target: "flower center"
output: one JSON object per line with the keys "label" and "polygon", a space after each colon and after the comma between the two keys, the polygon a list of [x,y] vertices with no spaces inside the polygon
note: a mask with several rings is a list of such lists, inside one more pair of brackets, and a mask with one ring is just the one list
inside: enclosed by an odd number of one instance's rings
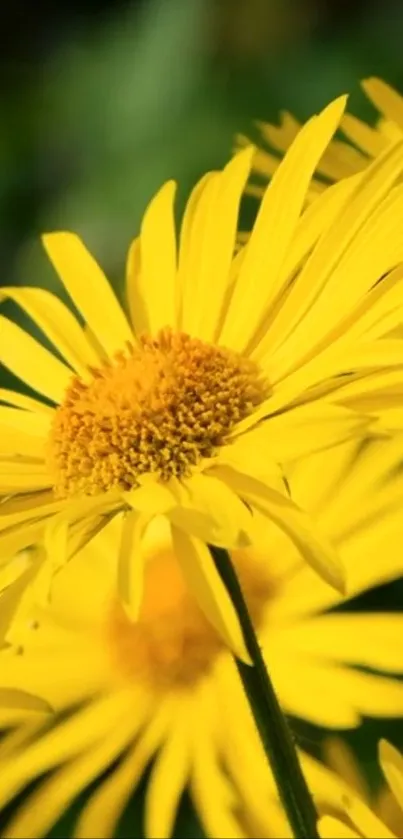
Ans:
{"label": "flower center", "polygon": [[[211,669],[220,653],[226,652],[225,646],[198,606],[182,577],[181,571],[173,551],[168,548],[153,556],[147,568],[144,595],[138,621],[132,624],[119,604],[115,604],[107,623],[107,637],[114,664],[124,678],[137,683],[144,683],[155,689],[185,688],[193,685]],[[273,596],[273,581],[268,578],[266,566],[257,560],[250,550],[232,552],[232,556],[253,621],[258,626],[262,619],[265,608]]]}
{"label": "flower center", "polygon": [[141,474],[152,472],[162,480],[186,476],[201,458],[211,457],[226,440],[234,424],[250,414],[267,394],[267,387],[254,363],[225,348],[210,345],[183,333],[174,333],[166,328],[154,338],[143,336],[137,346],[119,354],[111,364],[92,371],[93,377],[89,385],[75,377],[64,400],[56,411],[49,446],[49,465],[53,475],[56,494],[63,497],[78,493],[93,494],[113,489],[131,489]]}

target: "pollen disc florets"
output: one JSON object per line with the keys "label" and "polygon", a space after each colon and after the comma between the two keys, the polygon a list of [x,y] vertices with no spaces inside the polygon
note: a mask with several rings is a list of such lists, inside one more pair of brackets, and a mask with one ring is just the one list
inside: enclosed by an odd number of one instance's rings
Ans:
{"label": "pollen disc florets", "polygon": [[[175,687],[180,688],[191,687],[210,671],[220,654],[225,651],[224,643],[199,608],[184,580],[172,549],[160,550],[153,556],[146,570],[143,601],[138,620],[130,622],[119,603],[112,609],[105,626],[107,642],[114,665],[124,679],[139,684],[146,684],[155,689],[169,690]],[[257,562],[252,551],[235,551],[232,556],[253,621],[259,627],[275,591],[274,584],[267,572],[267,567]]]}
{"label": "pollen disc florets", "polygon": [[267,387],[254,363],[225,348],[211,345],[183,333],[174,333],[166,328],[154,338],[143,336],[136,347],[129,347],[126,353],[120,353],[112,363],[92,371],[93,377],[88,384],[75,377],[56,413],[51,434],[49,453],[50,467],[55,477],[55,490],[61,497],[77,493],[94,494],[116,488],[127,490],[136,485],[138,477],[146,473],[156,474],[160,480],[186,476],[201,458],[212,456],[225,441],[234,424],[248,416],[267,394]]}

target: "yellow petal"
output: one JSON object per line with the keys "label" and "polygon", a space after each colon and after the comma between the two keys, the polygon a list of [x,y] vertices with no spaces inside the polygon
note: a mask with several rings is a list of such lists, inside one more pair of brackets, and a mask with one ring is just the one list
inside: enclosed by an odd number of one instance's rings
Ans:
{"label": "yellow petal", "polygon": [[177,327],[177,304],[178,306],[176,239],[173,204],[176,190],[175,181],[168,181],[160,190],[150,203],[144,215],[140,234],[139,255],[137,245],[132,246],[128,267],[130,274],[128,285],[130,292],[130,309],[136,334],[144,332],[154,334],[166,326]]}
{"label": "yellow petal", "polygon": [[313,659],[299,655],[274,635],[273,641],[265,634],[262,640],[265,658],[279,697],[280,702],[285,712],[321,727],[338,730],[355,728],[360,724],[361,718],[344,682],[345,669],[319,664]]}
{"label": "yellow petal", "polygon": [[[297,407],[273,416],[266,416],[259,424],[245,432],[246,442],[249,437],[249,446],[255,450],[257,460],[261,458],[263,471],[266,458],[279,463],[297,459],[342,442],[354,436],[362,435],[369,424],[369,420],[344,407],[323,402],[318,402]],[[235,457],[238,442],[242,448],[243,436],[234,439]],[[242,471],[247,472],[247,462],[244,462]],[[259,409],[256,413],[257,420],[260,413]],[[270,406],[270,399],[266,405]]]}
{"label": "yellow petal", "polygon": [[[371,534],[372,541],[377,535],[377,531],[382,533],[382,538],[385,538],[384,527],[386,515],[391,533],[398,510],[402,503],[402,484],[399,475],[399,480],[385,480],[381,477],[378,485],[375,485],[371,494],[363,495],[363,488],[367,485],[363,483],[358,494],[356,490],[356,483],[354,473],[351,480],[351,493],[348,480],[346,483],[346,497],[341,500],[339,496],[334,497],[326,510],[322,514],[322,525],[340,541],[346,540],[345,550],[350,554],[353,547],[349,540],[357,540],[355,547],[360,551],[364,549],[364,544],[368,539],[371,526],[376,524]],[[365,481],[366,474],[370,476],[370,469],[362,469],[362,480]],[[359,538],[361,541],[360,548],[357,547]],[[384,557],[384,568],[388,563]],[[361,561],[357,555],[357,564]],[[388,538],[388,545],[392,541]]]}
{"label": "yellow petal", "polygon": [[[324,175],[332,181],[341,179],[363,171],[368,164],[368,157],[360,150],[341,140],[334,139],[326,150],[317,168],[317,172]],[[323,189],[327,188],[324,184],[314,181],[312,185],[312,189],[319,186]],[[342,130],[344,115],[340,124],[340,129]],[[315,194],[310,198],[316,198]]]}
{"label": "yellow petal", "polygon": [[122,498],[135,510],[152,515],[164,514],[168,512],[176,506],[178,502],[174,491],[169,484],[163,484],[152,476],[146,476],[140,480],[140,486],[132,490],[126,492],[122,492]]}
{"label": "yellow petal", "polygon": [[195,537],[186,534],[178,528],[172,527],[173,542],[174,548],[180,562],[183,573],[191,591],[203,612],[219,634],[237,657],[246,662],[250,662],[237,616],[229,596],[215,566],[214,561],[206,544]]}
{"label": "yellow petal", "polygon": [[[0,710],[0,725],[3,730],[16,727],[26,723],[29,713],[25,709],[1,707]],[[35,712],[35,718],[40,717]],[[29,719],[32,719],[31,715]]]}
{"label": "yellow petal", "polygon": [[268,451],[263,458],[261,447],[266,440],[267,434],[261,425],[233,438],[227,445],[221,447],[217,455],[216,461],[217,465],[224,465],[232,467],[236,470],[252,475],[276,488],[280,492],[285,490],[283,470],[276,461],[277,450],[274,457]]}
{"label": "yellow petal", "polygon": [[[342,550],[342,558],[347,572],[349,597],[353,597],[373,587],[400,577],[403,571],[403,560],[400,548],[401,512],[401,502],[388,513],[377,501],[368,511],[368,499],[373,496],[378,499],[369,482],[363,484],[363,493],[355,498],[346,499],[346,505],[338,505],[333,515],[333,509],[342,493],[340,488],[348,488],[348,481],[343,477],[337,482],[316,517],[324,531],[336,540],[340,540],[340,526],[344,527],[344,518],[349,513],[347,524],[347,537]],[[299,573],[288,577],[272,606],[272,619],[282,621],[321,612],[339,602],[339,597],[306,565],[300,568]],[[385,670],[398,658],[398,638],[391,643],[387,653],[384,649]],[[387,628],[379,632],[379,641],[374,644],[374,661],[381,652],[382,639],[389,644]],[[347,476],[352,478],[354,470],[350,465]],[[316,479],[320,467],[316,465]],[[369,649],[363,656],[371,654]],[[340,646],[345,642],[340,638]]]}
{"label": "yellow petal", "polygon": [[362,150],[371,157],[375,157],[383,152],[387,144],[386,138],[375,128],[373,128],[353,115],[345,113],[341,121],[340,127],[344,134],[358,146]]}
{"label": "yellow petal", "polygon": [[[372,336],[368,330],[372,325],[374,338],[392,329],[402,321],[401,303],[402,299],[401,266],[387,276],[383,276],[399,259],[400,246],[393,226],[396,222],[397,207],[395,201],[386,211],[390,215],[389,222],[386,213],[380,220],[380,214],[370,220],[371,224],[357,236],[357,241],[335,272],[339,287],[346,286],[355,261],[355,271],[360,261],[360,282],[354,285],[354,295],[361,292],[363,296],[349,301],[344,298],[336,301],[331,313],[331,328],[328,340],[334,345],[335,339],[350,340],[367,332],[367,337]],[[283,343],[286,347],[286,339],[302,320],[309,293],[308,288],[297,279],[290,292],[253,355],[264,362],[265,357],[270,366],[275,365],[275,350]],[[381,251],[377,246],[377,242],[371,229],[372,221],[378,228],[377,236],[382,238]],[[288,366],[295,366],[296,359],[288,359]],[[401,213],[401,200],[395,190],[395,197],[399,200]],[[313,354],[311,346],[305,357]],[[381,283],[375,282],[382,274],[383,278]],[[316,328],[320,327],[321,322],[317,321]],[[313,207],[317,206],[318,202],[314,202]],[[372,288],[370,283],[376,283]]]}
{"label": "yellow petal", "polygon": [[0,535],[0,551],[3,556],[12,556],[27,547],[39,542],[43,536],[44,528],[44,523],[46,520],[37,519],[24,524],[23,529],[17,525],[3,531]]}
{"label": "yellow petal", "polygon": [[192,191],[190,197],[187,202],[180,230],[179,249],[178,284],[181,303],[179,312],[180,318],[180,325],[182,329],[192,334],[193,319],[197,316],[193,305],[193,298],[195,287],[194,277],[198,275],[198,263],[200,258],[201,244],[204,239],[204,232],[208,222],[210,208],[217,191],[219,180],[219,172],[209,172],[201,178]]}
{"label": "yellow petal", "polygon": [[331,614],[305,620],[298,624],[298,628],[290,627],[290,641],[301,654],[312,655],[318,658],[340,663],[356,665],[395,674],[403,671],[403,660],[400,640],[403,635],[403,616],[391,614],[372,613],[360,614]]}
{"label": "yellow petal", "polygon": [[[381,408],[383,403],[386,408],[396,405],[400,406],[403,390],[403,382],[400,370],[389,369],[374,372],[368,375],[362,375],[346,377],[346,385],[341,385],[337,392],[338,401],[356,410],[370,411]],[[332,399],[335,392],[333,390]]]}
{"label": "yellow petal", "polygon": [[61,506],[59,517],[69,523],[69,525],[74,524],[78,522],[82,523],[86,518],[88,522],[92,519],[95,521],[98,517],[104,517],[104,522],[106,525],[108,518],[108,514],[113,514],[119,511],[122,507],[122,501],[118,492],[114,490],[110,490],[93,496],[73,496],[69,499],[64,500],[64,502]]}
{"label": "yellow petal", "polygon": [[384,740],[381,740],[379,746],[379,754],[381,766],[386,779],[400,807],[403,808],[403,760],[402,756],[391,744]]}
{"label": "yellow petal", "polygon": [[395,142],[402,138],[402,130],[394,121],[388,120],[381,116],[376,123],[376,128],[388,141]]}
{"label": "yellow petal", "polygon": [[8,461],[0,458],[0,494],[10,494],[16,492],[30,492],[39,489],[50,488],[52,484],[52,480],[48,472],[43,465],[39,462],[33,464],[29,463]]}
{"label": "yellow petal", "polygon": [[24,801],[7,825],[7,836],[11,839],[20,839],[25,836],[45,836],[56,822],[64,813],[78,794],[88,786],[112,764],[117,758],[129,739],[127,723],[117,722],[101,744],[96,746],[75,761],[69,763],[39,785],[33,794],[24,797]]}
{"label": "yellow petal", "polygon": [[337,127],[345,106],[346,98],[341,97],[303,127],[272,179],[261,205],[247,248],[246,256],[243,262],[220,339],[222,343],[239,351],[245,349],[258,326],[264,312],[279,292],[279,276],[293,237],[296,225],[306,199],[306,194],[312,175],[317,164]]}
{"label": "yellow petal", "polygon": [[29,741],[42,726],[44,721],[44,714],[35,714],[29,715],[27,719],[22,721],[23,725],[18,726],[18,728],[13,730],[3,736],[0,748],[0,761],[7,759],[11,756],[22,746]]}
{"label": "yellow petal", "polygon": [[216,477],[206,474],[195,474],[185,482],[189,499],[170,512],[169,516],[172,521],[205,541],[226,547],[235,547],[246,538],[252,523],[251,515],[247,507],[227,485]]}
{"label": "yellow petal", "polygon": [[28,717],[32,714],[36,716],[37,714],[41,717],[49,717],[51,713],[51,709],[47,702],[40,697],[31,694],[25,691],[11,688],[0,688],[0,704],[9,708],[14,708],[19,710],[28,712]]}
{"label": "yellow petal", "polygon": [[292,245],[286,257],[282,271],[284,290],[284,296],[278,304],[267,308],[267,313],[255,337],[256,346],[253,350],[253,357],[257,359],[263,358],[274,351],[292,331],[300,317],[300,308],[304,298],[299,296],[298,277],[296,273],[316,244],[319,238],[333,223],[341,207],[354,190],[358,181],[356,176],[341,181],[327,188],[322,195],[309,205],[300,218],[296,227]]}
{"label": "yellow petal", "polygon": [[[301,363],[300,359],[313,354],[315,344],[319,343],[341,317],[349,314],[351,309],[381,276],[398,262],[397,254],[401,249],[394,226],[398,227],[402,210],[402,189],[390,190],[392,184],[399,176],[403,167],[403,142],[390,148],[373,162],[359,179],[355,191],[345,205],[341,207],[339,216],[321,239],[304,266],[293,286],[291,293],[297,295],[299,321],[286,338],[276,354],[275,365],[279,365],[281,359],[285,369],[297,367]],[[382,240],[381,251],[375,244]],[[356,281],[351,283],[352,270]]]}
{"label": "yellow petal", "polygon": [[194,753],[192,777],[192,790],[197,809],[200,812],[207,835],[217,837],[227,837],[227,839],[246,839],[246,835],[234,813],[235,809],[234,802],[230,796],[230,784],[220,764],[216,746],[211,732],[201,720],[199,724],[195,724],[193,738],[194,743],[193,748]]}
{"label": "yellow petal", "polygon": [[60,764],[95,748],[116,725],[124,714],[126,721],[126,732],[130,730],[130,726],[136,724],[130,720],[130,698],[127,692],[121,690],[120,694],[115,692],[94,700],[48,731],[15,758],[8,774],[0,779],[0,801],[5,803],[25,782]]}
{"label": "yellow petal", "polygon": [[262,483],[258,480],[225,467],[216,470],[218,474],[225,475],[228,483],[239,496],[248,502],[278,526],[292,541],[305,559],[324,580],[339,591],[344,593],[345,587],[345,573],[340,559],[335,549],[313,521],[288,498],[269,486]]}
{"label": "yellow petal", "polygon": [[[287,476],[291,489],[291,494],[296,503],[313,515],[319,518],[337,489],[343,481],[343,491],[347,482],[347,476],[352,473],[351,465],[356,461],[358,451],[362,441],[358,438],[350,440],[325,451],[317,452],[308,457],[293,463],[287,470]],[[316,480],[319,472],[321,476],[321,481]]]}
{"label": "yellow petal", "polygon": [[[357,235],[356,247],[351,248],[348,256],[335,272],[332,279],[324,293],[321,302],[315,303],[307,317],[310,326],[309,337],[309,346],[304,353],[300,351],[292,356],[294,338],[291,343],[287,342],[280,351],[271,357],[272,379],[274,383],[294,369],[304,363],[304,375],[314,365],[320,349],[324,346],[323,324],[327,322],[330,327],[326,336],[326,345],[320,353],[320,364],[328,358],[338,363],[340,371],[359,369],[360,359],[351,358],[351,365],[343,366],[342,358],[337,362],[338,357],[343,347],[348,355],[354,334],[354,309],[349,311],[349,293],[344,291],[350,276],[361,276],[354,285],[354,297],[362,281],[362,292],[365,296],[369,289],[399,261],[403,255],[403,250],[398,240],[396,217],[400,219],[403,214],[403,190],[399,197],[398,206],[388,208],[378,228],[378,233],[371,233],[369,229]],[[400,287],[400,296],[396,304],[397,313],[400,313],[400,322],[403,318],[403,295]],[[339,296],[343,288],[342,302],[334,297],[335,291],[332,280],[337,280]],[[351,307],[356,306],[357,299],[350,299]],[[378,246],[382,241],[380,253]]]}
{"label": "yellow petal", "polygon": [[360,834],[353,830],[338,819],[330,816],[324,816],[318,820],[318,829],[322,839],[360,839]]}
{"label": "yellow petal", "polygon": [[[21,688],[46,699],[53,711],[70,706],[77,707],[79,703],[98,692],[105,680],[105,658],[87,635],[83,634],[80,645],[64,630],[49,618],[45,626],[52,631],[50,635],[45,629],[45,635],[34,631],[31,626],[30,637],[26,631],[23,655],[15,655],[15,648],[19,642],[14,643],[14,634],[11,634],[11,643],[14,649],[5,649],[1,654],[0,683],[6,687]],[[44,612],[31,612],[30,619],[34,615],[45,627]],[[49,673],[59,672],[60,678],[49,680]],[[60,660],[63,660],[63,670],[60,671]]]}
{"label": "yellow petal", "polygon": [[39,413],[35,413],[17,408],[7,407],[0,405],[0,424],[11,428],[34,437],[39,438],[39,441],[46,439],[49,433],[52,418],[52,414]]}
{"label": "yellow petal", "polygon": [[[119,512],[93,535],[82,551],[76,551],[73,562],[71,556],[75,547],[75,542],[70,529],[68,541],[68,553],[69,561],[61,573],[54,578],[52,589],[52,612],[63,625],[73,626],[81,632],[91,626],[99,625],[105,618],[105,603],[111,602],[116,598],[117,576],[117,561],[121,536],[124,514]],[[78,532],[86,531],[89,523],[84,521]],[[76,525],[73,529],[74,537],[78,529]],[[74,601],[74,613],[70,607]],[[90,529],[92,524],[90,519]]]}
{"label": "yellow petal", "polygon": [[257,125],[260,129],[266,142],[282,153],[287,152],[290,146],[295,139],[302,127],[300,122],[288,111],[282,110],[278,116],[278,125],[268,123],[258,122]]}
{"label": "yellow petal", "polygon": [[341,737],[333,736],[325,739],[323,746],[323,754],[326,765],[348,784],[365,802],[369,799],[369,789],[364,775],[352,748]]}
{"label": "yellow petal", "polygon": [[234,253],[240,200],[250,169],[254,148],[250,147],[236,155],[215,179],[215,188],[211,193],[204,220],[203,237],[199,244],[200,251],[191,276],[187,279],[192,291],[188,301],[191,310],[185,308],[183,312],[183,323],[185,331],[190,330],[191,334],[208,341],[214,341],[217,337],[221,314],[225,307],[225,296],[228,288],[231,264]]}
{"label": "yellow petal", "polygon": [[21,525],[25,526],[32,522],[43,520],[59,511],[63,506],[63,501],[53,501],[53,493],[49,491],[42,491],[19,497],[6,500],[0,504],[0,532],[5,534],[17,525],[21,530]]}
{"label": "yellow petal", "polygon": [[127,514],[124,519],[118,558],[118,591],[130,620],[137,621],[142,601],[144,582],[144,558],[141,547],[142,537],[150,517],[133,512]]}
{"label": "yellow petal", "polygon": [[[285,819],[279,824],[276,817],[275,793],[267,776],[267,764],[262,757],[262,750],[256,735],[245,726],[245,707],[238,700],[238,696],[233,689],[233,684],[229,682],[227,686],[227,695],[231,696],[231,703],[225,702],[224,693],[221,701],[225,710],[226,729],[225,746],[225,763],[229,776],[234,782],[235,787],[242,790],[243,805],[255,823],[261,827],[257,835],[266,836],[292,837],[291,833],[287,832]],[[236,718],[234,723],[230,725],[229,720],[230,714]]]}
{"label": "yellow petal", "polygon": [[178,711],[178,719],[173,722],[171,732],[155,760],[147,787],[145,805],[145,835],[151,839],[167,839],[171,837],[180,800],[187,781],[191,763],[189,721],[185,700]]}
{"label": "yellow petal", "polygon": [[104,350],[111,357],[118,351],[124,349],[126,342],[132,341],[133,335],[126,318],[106,277],[77,235],[67,232],[51,233],[43,237],[43,243],[49,257],[73,301]]}
{"label": "yellow petal", "polygon": [[381,79],[375,77],[371,77],[361,82],[363,89],[367,95],[383,115],[403,129],[403,100],[401,95],[389,85]]}
{"label": "yellow petal", "polygon": [[0,292],[0,300],[2,296],[10,298],[26,311],[69,364],[74,369],[82,376],[87,376],[89,365],[99,365],[99,359],[88,341],[84,332],[74,316],[66,306],[54,295],[43,289],[27,287],[23,288],[2,288]]}
{"label": "yellow petal", "polygon": [[354,309],[348,322],[344,321],[345,326],[349,328],[350,337],[365,336],[366,341],[385,335],[401,325],[402,321],[402,314],[400,308],[403,292],[403,267],[400,265],[386,276],[367,293],[360,304]]}
{"label": "yellow petal", "polygon": [[[147,722],[145,729],[127,755],[107,778],[103,783],[99,784],[81,811],[74,832],[74,839],[85,839],[95,836],[99,839],[109,839],[114,833],[117,822],[128,800],[135,789],[153,755],[171,723],[169,702],[165,702],[153,711],[151,717]],[[135,702],[133,713],[142,725],[144,718],[144,710],[138,708]]]}
{"label": "yellow petal", "polygon": [[48,552],[36,551],[32,558],[30,567],[15,585],[16,589],[20,588],[20,597],[17,605],[13,612],[11,625],[7,635],[7,640],[18,646],[24,646],[31,636],[31,623],[33,610],[49,606],[52,586],[55,575],[66,562],[67,528],[65,522],[60,521],[57,517],[53,517],[50,522],[45,528],[44,535],[44,543]]}
{"label": "yellow petal", "polygon": [[63,517],[54,516],[46,529],[44,539],[44,544],[48,559],[49,564],[55,574],[67,562],[67,557],[68,523]]}
{"label": "yellow petal", "polygon": [[0,315],[0,361],[15,375],[39,393],[58,403],[62,401],[72,377],[72,371],[16,324]]}
{"label": "yellow petal", "polygon": [[364,716],[384,717],[389,716],[400,717],[403,713],[403,686],[401,682],[395,679],[380,676],[345,667],[341,680],[343,684],[343,689],[351,702],[352,706]]}
{"label": "yellow petal", "polygon": [[[294,402],[301,401],[305,398],[312,402],[322,398],[343,405],[351,410],[358,410],[361,414],[363,423],[382,412],[383,407],[389,407],[383,399],[383,394],[371,386],[372,378],[378,377],[378,369],[382,367],[383,361],[392,362],[391,366],[399,366],[400,348],[397,344],[392,354],[387,346],[383,350],[383,341],[380,340],[361,353],[359,349],[349,355],[347,348],[343,348],[340,341],[330,344],[328,350],[320,353],[305,365],[293,372],[275,385],[272,396],[258,408],[257,417],[284,410]],[[248,417],[241,425],[242,430],[250,425],[252,417]],[[354,398],[352,394],[357,394],[361,391],[364,397],[362,401]],[[373,397],[372,401],[365,402],[365,394]],[[350,364],[349,356],[356,365],[356,372]]]}
{"label": "yellow petal", "polygon": [[83,753],[87,748],[92,748],[105,737],[105,733],[112,727],[116,725],[116,721],[122,712],[128,712],[127,696],[112,694],[102,698],[74,714],[46,733],[14,758],[12,765],[7,773],[2,773],[0,780],[0,800],[2,807],[28,782],[44,772],[71,758]]}
{"label": "yellow petal", "polygon": [[25,592],[34,578],[37,572],[36,568],[37,564],[34,552],[23,551],[18,555],[3,560],[0,576],[1,602],[0,621],[0,647],[5,637],[8,636],[9,629],[19,608],[19,604],[24,598]]}
{"label": "yellow petal", "polygon": [[342,799],[347,815],[354,825],[356,825],[362,835],[371,839],[396,839],[394,835],[383,823],[360,799],[353,795],[348,794]]}
{"label": "yellow petal", "polygon": [[2,461],[10,460],[21,463],[36,462],[39,460],[43,463],[45,459],[45,439],[38,439],[37,435],[26,433],[20,430],[12,428],[9,424],[4,424],[0,423],[0,457]]}
{"label": "yellow petal", "polygon": [[[216,675],[216,680],[215,690],[210,701],[214,703],[215,717],[219,719],[225,715],[226,726],[225,745],[225,764],[228,760],[229,776],[234,778],[236,788],[240,783],[243,775],[248,776],[250,790],[248,797],[252,797],[254,789],[256,800],[259,796],[261,803],[257,805],[257,811],[263,808],[267,815],[272,810],[268,806],[268,799],[274,799],[276,792],[275,782],[272,774],[267,772],[267,760],[244,692],[237,673],[233,668],[220,668]],[[222,796],[228,798],[231,805],[231,793],[224,788]],[[205,710],[202,719],[206,721],[207,714]],[[207,730],[204,739],[210,739]],[[227,702],[230,695],[231,701]]]}
{"label": "yellow petal", "polygon": [[[140,235],[132,241],[128,252],[126,268],[126,302],[129,310],[131,325],[135,331],[136,318],[140,319],[141,315],[137,308],[137,289],[141,268],[141,250]],[[142,329],[137,331],[143,331],[147,329],[147,324],[143,322]],[[145,305],[141,303],[142,311]],[[138,319],[138,325],[140,328],[141,324]]]}
{"label": "yellow petal", "polygon": [[4,402],[10,405],[30,411],[34,413],[44,413],[53,418],[53,413],[54,409],[44,403],[20,393],[11,390],[0,388],[0,401]]}

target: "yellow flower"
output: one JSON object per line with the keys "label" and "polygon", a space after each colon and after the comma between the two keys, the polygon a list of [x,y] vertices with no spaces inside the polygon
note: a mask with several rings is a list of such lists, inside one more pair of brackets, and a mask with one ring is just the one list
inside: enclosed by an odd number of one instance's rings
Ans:
{"label": "yellow flower", "polygon": [[[328,185],[355,174],[365,169],[372,160],[382,154],[391,145],[403,139],[403,99],[399,93],[379,78],[368,78],[361,83],[366,94],[380,114],[376,126],[372,127],[352,114],[346,113],[340,122],[340,132],[343,139],[333,140],[326,149],[316,169],[316,178],[312,181],[307,197],[312,200],[324,191]],[[280,115],[279,125],[257,122],[261,137],[262,146],[258,148],[253,163],[253,179],[246,189],[250,194],[262,197],[264,185],[276,170],[282,157],[290,146],[302,126],[289,112],[283,111]],[[238,135],[236,146],[241,148],[250,141],[244,136]]]}
{"label": "yellow flower", "polygon": [[[361,797],[356,796],[355,787],[343,796],[342,800],[344,807],[344,812],[340,819],[333,816],[323,816],[319,821],[319,831],[323,839],[397,839],[397,836],[401,836],[401,829],[397,835],[374,813]],[[400,827],[402,822],[403,812],[403,757],[392,745],[385,741],[381,741],[379,747],[379,757],[384,776],[394,797],[400,809]]]}
{"label": "yellow flower", "polygon": [[43,593],[65,562],[114,517],[120,537],[114,547],[120,596],[130,616],[135,617],[141,604],[142,566],[135,560],[147,525],[157,514],[167,517],[184,576],[214,626],[241,657],[246,655],[238,621],[207,546],[241,547],[249,542],[257,510],[291,536],[308,562],[332,584],[342,587],[342,573],[336,553],[286,491],[280,464],[354,436],[362,436],[374,418],[382,418],[383,406],[402,412],[401,383],[403,343],[382,336],[402,320],[403,280],[403,190],[393,187],[403,168],[403,159],[397,147],[384,155],[361,177],[338,184],[315,203],[315,212],[302,212],[311,177],[339,122],[346,100],[337,100],[302,128],[267,190],[249,243],[234,256],[238,208],[250,167],[252,150],[242,152],[221,172],[207,174],[196,187],[189,200],[180,231],[178,254],[173,214],[174,183],[168,182],[150,203],[127,261],[127,317],[101,270],[75,234],[55,233],[44,237],[45,248],[75,306],[86,324],[85,328],[58,298],[39,288],[6,288],[1,292],[24,309],[58,351],[57,357],[9,319],[0,317],[0,361],[40,395],[37,399],[3,389],[0,393],[1,462],[0,549],[5,557],[45,537],[47,558],[28,566],[8,592],[10,613],[23,587],[39,572]]}
{"label": "yellow flower", "polygon": [[[75,837],[108,837],[150,760],[154,760],[146,795],[146,836],[162,838],[171,834],[181,794],[187,787],[209,837],[289,836],[283,817],[276,803],[274,785],[231,654],[200,609],[186,585],[166,520],[160,516],[148,527],[143,544],[145,571],[144,597],[137,622],[130,621],[115,597],[114,545],[119,522],[111,521],[54,580],[51,606],[41,609],[25,604],[24,620],[7,635],[8,646],[0,653],[0,689],[20,689],[44,699],[56,712],[53,727],[43,714],[8,732],[0,744],[0,808],[25,785],[47,773],[4,830],[7,838],[43,836],[77,794],[109,769],[80,812]],[[334,610],[343,599],[302,562],[294,544],[263,517],[256,517],[255,544],[232,553],[271,675],[285,712],[333,729],[358,726],[362,715],[386,716],[403,714],[403,684],[391,676],[403,671],[402,647],[403,615]],[[289,470],[288,478],[294,495],[318,518],[320,525],[338,547],[349,574],[352,596],[400,575],[403,568],[401,549],[403,474],[396,471],[397,442],[373,442],[359,449],[352,441],[314,455]],[[340,781],[305,754],[302,761],[317,801],[340,801]]]}

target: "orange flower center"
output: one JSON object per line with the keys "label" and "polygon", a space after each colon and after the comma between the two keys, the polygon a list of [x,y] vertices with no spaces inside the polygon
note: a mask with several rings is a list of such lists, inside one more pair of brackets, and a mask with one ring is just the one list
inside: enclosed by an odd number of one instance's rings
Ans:
{"label": "orange flower center", "polygon": [[[220,653],[226,650],[224,644],[197,604],[182,576],[180,568],[172,550],[168,548],[157,553],[150,561],[147,570],[145,588],[141,611],[137,622],[131,622],[119,604],[115,604],[107,624],[107,637],[114,665],[123,678],[133,682],[146,684],[155,689],[169,689],[173,687],[187,687],[193,685],[211,669]],[[232,556],[251,615],[256,625],[262,620],[264,610],[273,595],[273,581],[268,578],[266,567],[248,550],[233,552]]]}
{"label": "orange flower center", "polygon": [[49,465],[54,477],[54,487],[58,496],[63,497],[78,493],[93,494],[113,489],[129,489],[136,485],[139,475],[152,472],[162,480],[188,475],[192,467],[202,458],[211,457],[226,440],[234,424],[248,416],[268,393],[256,364],[225,348],[213,346],[184,334],[165,329],[155,338],[143,336],[136,347],[118,355],[113,363],[92,371],[93,377],[88,385],[76,377],[68,390],[64,401],[56,411],[49,446]]}

